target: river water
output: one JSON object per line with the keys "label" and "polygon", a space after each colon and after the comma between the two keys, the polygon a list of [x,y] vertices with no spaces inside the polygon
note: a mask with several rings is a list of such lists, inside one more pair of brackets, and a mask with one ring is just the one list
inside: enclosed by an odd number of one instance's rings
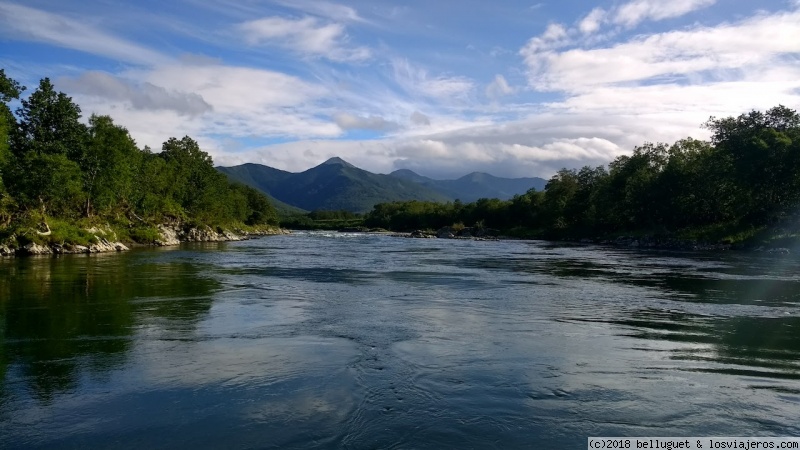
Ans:
{"label": "river water", "polygon": [[587,436],[800,436],[800,258],[741,253],[674,253],[521,241],[487,242],[399,238],[377,235],[301,232],[242,242],[137,250],[122,254],[9,259],[0,261],[0,448],[532,448],[585,448]]}

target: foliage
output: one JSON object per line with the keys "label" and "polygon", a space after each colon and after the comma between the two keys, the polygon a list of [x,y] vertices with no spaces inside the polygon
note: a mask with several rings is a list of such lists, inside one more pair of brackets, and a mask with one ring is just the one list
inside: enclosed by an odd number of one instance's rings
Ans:
{"label": "foliage", "polygon": [[345,228],[356,228],[364,226],[364,219],[362,215],[343,210],[330,211],[324,210],[317,210],[304,214],[283,214],[280,219],[281,226],[291,229],[312,230],[337,230]]}
{"label": "foliage", "polygon": [[704,125],[713,132],[710,142],[687,138],[672,145],[647,143],[634,149],[632,155],[618,157],[606,167],[561,170],[549,180],[543,192],[533,190],[507,201],[483,199],[463,205],[413,201],[378,204],[366,217],[365,223],[369,226],[403,230],[436,228],[458,221],[468,224],[482,222],[490,227],[503,229],[514,235],[548,237],[583,237],[642,232],[733,241],[761,239],[766,231],[780,226],[789,228],[788,235],[795,234],[800,213],[800,115],[782,105],[763,112],[753,111],[735,118],[711,119]]}
{"label": "foliage", "polygon": [[114,123],[112,117],[91,115],[87,125],[81,122],[81,109],[66,94],[56,91],[49,79],[44,78],[30,96],[22,99],[14,117],[6,103],[19,97],[25,88],[9,79],[0,68],[0,201],[0,234],[10,238],[18,228],[24,231],[32,217],[38,217],[53,230],[49,236],[25,233],[20,238],[33,241],[85,243],[88,238],[78,224],[84,218],[100,222],[125,223],[123,237],[136,241],[151,242],[158,236],[154,224],[166,222],[189,222],[206,225],[246,224],[250,226],[277,225],[277,214],[268,199],[253,188],[231,183],[214,168],[211,157],[190,137],[167,139],[158,155],[147,148],[139,149],[125,128]]}
{"label": "foliage", "polygon": [[[305,214],[296,212],[279,218],[284,224],[304,228],[336,228],[363,225],[397,230],[434,229],[455,225],[500,229],[519,236],[580,237],[642,232],[732,240],[762,239],[770,233],[788,238],[800,231],[800,115],[785,106],[720,119],[712,117],[704,125],[712,134],[709,142],[686,138],[673,144],[645,143],[605,166],[558,171],[541,191],[533,189],[508,200],[482,198],[470,203],[440,201],[449,198],[411,179],[372,174],[335,159],[299,175],[270,169],[269,179],[252,188],[257,173],[248,170],[235,175],[248,185],[232,183],[213,166],[212,158],[191,137],[169,138],[158,153],[138,148],[126,129],[107,116],[92,115],[84,125],[80,107],[67,95],[57,91],[46,77],[13,114],[8,105],[26,90],[0,70],[0,236],[42,240],[39,234],[26,231],[42,221],[56,225],[48,239],[82,241],[88,238],[72,227],[83,219],[124,224],[125,234],[136,241],[153,241],[156,223],[179,222],[219,226],[230,224],[253,227],[277,225],[279,216],[270,200],[257,189],[295,199],[304,199],[307,209],[328,209]],[[480,173],[461,180],[473,184],[487,182]],[[353,213],[381,201],[364,217]],[[428,200],[390,201],[408,197]]]}

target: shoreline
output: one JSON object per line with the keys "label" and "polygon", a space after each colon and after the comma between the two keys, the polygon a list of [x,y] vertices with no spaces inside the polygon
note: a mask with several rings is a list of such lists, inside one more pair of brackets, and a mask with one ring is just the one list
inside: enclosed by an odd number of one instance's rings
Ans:
{"label": "shoreline", "polygon": [[68,254],[85,254],[112,253],[128,251],[132,248],[161,247],[170,247],[189,242],[232,242],[246,240],[264,236],[291,234],[288,230],[280,228],[269,228],[257,229],[253,231],[220,229],[215,230],[208,226],[184,228],[178,226],[158,225],[159,237],[150,243],[118,241],[115,236],[109,240],[106,236],[114,233],[94,228],[86,231],[94,232],[95,243],[84,245],[69,243],[42,244],[30,243],[20,247],[13,247],[6,245],[0,245],[0,258],[6,258],[32,256],[54,256]]}
{"label": "shoreline", "polygon": [[657,238],[653,236],[621,236],[614,238],[571,238],[557,239],[538,237],[518,237],[499,234],[467,235],[453,234],[451,227],[444,227],[438,231],[428,230],[417,230],[410,232],[400,232],[388,230],[373,231],[348,229],[328,230],[338,232],[353,232],[384,235],[401,238],[488,241],[501,241],[532,240],[580,246],[591,245],[646,250],[666,250],[700,252],[716,251],[714,252],[729,251],[755,253],[761,253],[779,256],[791,255],[792,249],[780,246],[735,244],[729,243],[714,243],[698,240],[671,238]]}

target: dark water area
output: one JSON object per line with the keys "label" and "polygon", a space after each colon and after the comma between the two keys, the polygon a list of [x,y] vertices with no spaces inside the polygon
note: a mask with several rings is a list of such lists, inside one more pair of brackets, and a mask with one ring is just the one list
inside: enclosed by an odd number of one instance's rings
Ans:
{"label": "dark water area", "polygon": [[753,254],[650,252],[590,246],[571,246],[529,241],[487,242],[392,238],[387,236],[331,233],[298,233],[243,242],[185,246],[173,249],[138,250],[123,254],[0,260],[0,448],[500,448],[585,448],[587,436],[800,436],[800,258]]}

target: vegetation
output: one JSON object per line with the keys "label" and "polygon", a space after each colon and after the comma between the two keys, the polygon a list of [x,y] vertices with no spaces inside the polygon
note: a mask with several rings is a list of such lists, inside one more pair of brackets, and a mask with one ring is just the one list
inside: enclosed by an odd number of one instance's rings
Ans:
{"label": "vegetation", "polygon": [[296,223],[301,215],[310,210],[345,210],[357,213],[369,212],[375,204],[394,201],[413,200],[444,202],[459,199],[463,201],[475,201],[482,197],[508,199],[514,195],[524,193],[532,187],[543,188],[547,181],[540,178],[519,178],[511,179],[495,177],[485,173],[472,173],[455,180],[436,180],[419,175],[407,169],[398,170],[388,175],[376,174],[358,168],[339,158],[332,158],[324,163],[301,173],[293,173],[258,164],[250,163],[232,167],[220,167],[216,168],[231,179],[253,187],[270,197],[279,214],[289,216],[292,223]]}
{"label": "vegetation", "polygon": [[483,199],[467,204],[457,202],[444,204],[415,201],[378,204],[366,217],[365,225],[400,230],[433,229],[459,222],[501,229],[511,234],[550,238],[573,238],[639,234],[734,242],[793,237],[797,234],[800,202],[800,118],[796,111],[780,105],[765,112],[753,111],[736,117],[720,118],[711,117],[704,126],[712,132],[709,142],[686,138],[671,145],[647,143],[636,148],[631,156],[621,156],[605,167],[584,167],[579,170],[562,169],[548,181],[544,191],[531,190],[508,201]]}
{"label": "vegetation", "polygon": [[546,184],[547,180],[540,178],[504,178],[496,177],[486,173],[476,172],[471,173],[454,180],[437,180],[419,175],[409,169],[401,169],[391,173],[390,175],[399,178],[412,181],[433,189],[448,197],[452,200],[459,199],[464,202],[473,202],[483,198],[497,198],[505,200],[511,199],[514,195],[524,193],[533,187],[541,191]]}
{"label": "vegetation", "polygon": [[[154,153],[148,148],[140,149],[124,127],[115,124],[111,117],[92,115],[86,124],[81,122],[81,108],[65,94],[55,90],[49,79],[45,78],[28,98],[20,98],[25,88],[6,76],[0,68],[0,240],[16,240],[11,244],[22,244],[27,241],[85,243],[91,236],[81,230],[95,225],[112,226],[126,239],[152,241],[156,223],[190,223],[214,226],[257,226],[277,224],[277,214],[268,199],[254,188],[230,182],[214,168],[211,157],[190,137],[167,139],[160,153]],[[9,104],[18,99],[21,105],[13,115]]]}
{"label": "vegetation", "polygon": [[282,226],[290,229],[305,230],[336,230],[348,228],[362,228],[365,220],[363,215],[344,210],[331,211],[323,210],[316,210],[309,213],[303,214],[284,214],[280,215],[280,221]]}
{"label": "vegetation", "polygon": [[[382,174],[375,174],[356,167],[338,158],[333,158],[320,165],[300,173],[291,173],[260,165],[252,164],[228,168],[217,168],[228,175],[230,179],[244,183],[299,209],[307,211],[320,210],[336,211],[344,210],[356,213],[368,212],[377,203],[407,199],[418,199],[441,202],[449,200],[448,196],[416,182]],[[297,216],[299,211],[295,210],[293,216]]]}
{"label": "vegetation", "polygon": [[[225,174],[246,184],[233,183],[213,166],[212,158],[190,137],[167,139],[159,153],[138,147],[125,128],[114,123],[112,117],[93,115],[83,124],[80,107],[65,94],[57,91],[46,77],[27,98],[21,98],[26,89],[0,71],[0,243],[88,243],[95,235],[85,231],[95,226],[113,230],[122,240],[153,241],[158,223],[245,227],[278,224],[278,214],[264,191],[307,209],[328,209],[310,213],[287,206],[282,210],[284,225],[299,228],[336,228],[361,226],[399,230],[432,229],[456,225],[492,228],[523,237],[574,238],[638,234],[733,242],[775,239],[792,240],[797,235],[800,203],[800,115],[785,106],[724,118],[711,117],[704,126],[712,132],[709,142],[688,138],[670,145],[646,143],[605,166],[559,171],[546,184],[543,191],[533,189],[507,200],[481,198],[471,203],[441,202],[449,197],[427,187],[425,178],[409,172],[395,176],[371,174],[336,158],[298,175],[252,164],[228,169]],[[474,186],[491,184],[493,189],[513,189],[478,173],[458,181]],[[355,214],[382,200],[365,216]],[[13,102],[20,105],[13,113],[9,105]],[[422,199],[390,202],[402,198]]]}

